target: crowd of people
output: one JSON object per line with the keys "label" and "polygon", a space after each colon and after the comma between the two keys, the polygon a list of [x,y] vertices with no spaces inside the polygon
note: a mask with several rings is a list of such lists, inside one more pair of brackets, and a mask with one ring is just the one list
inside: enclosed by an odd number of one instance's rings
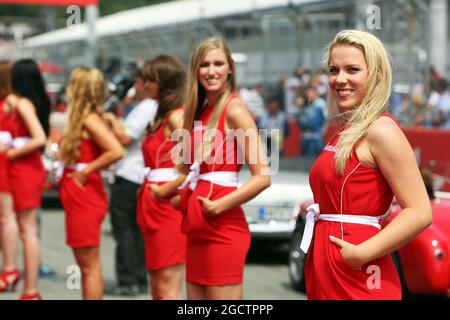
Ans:
{"label": "crowd of people", "polygon": [[[394,118],[387,113],[392,76],[387,54],[380,40],[366,32],[345,29],[329,44],[327,59],[328,75],[322,69],[313,76],[307,70],[299,69],[295,76],[285,82],[283,103],[274,97],[269,97],[267,108],[261,102],[261,86],[252,92],[238,91],[235,66],[228,43],[217,37],[207,38],[198,44],[192,53],[187,72],[177,57],[161,55],[144,62],[134,84],[135,101],[123,121],[104,109],[106,90],[105,78],[97,68],[78,67],[72,71],[66,90],[68,119],[59,149],[59,194],[65,213],[66,244],[71,248],[76,262],[81,269],[82,299],[102,299],[105,292],[115,294],[131,294],[149,291],[152,299],[182,299],[182,280],[186,279],[187,299],[242,299],[244,265],[250,246],[251,234],[242,206],[271,185],[271,178],[264,144],[258,138],[258,128],[279,129],[294,120],[303,131],[303,154],[318,157],[310,173],[310,181],[315,203],[308,208],[302,250],[308,253],[305,272],[308,299],[401,299],[401,286],[390,253],[412,239],[431,223],[431,211],[425,188],[412,150]],[[21,60],[14,63],[2,62],[0,66],[0,214],[3,263],[0,275],[0,292],[14,290],[22,276],[16,264],[17,238],[24,241],[24,291],[20,299],[41,299],[37,278],[40,254],[37,219],[45,173],[40,156],[49,131],[49,103],[38,68],[33,60]],[[115,261],[117,284],[111,288],[104,287],[100,254],[100,228],[109,209],[116,244]],[[374,291],[367,284],[366,267],[374,264],[382,268],[381,287]],[[380,230],[380,218],[388,210],[394,196],[403,209],[386,228]],[[325,147],[321,137],[328,117],[341,121],[338,132]],[[109,202],[100,171],[115,164],[115,178]],[[251,173],[247,181],[238,187],[238,175],[244,163]],[[269,137],[280,145],[284,133]],[[229,134],[237,131],[246,133],[245,140]]]}
{"label": "crowd of people", "polygon": [[[330,120],[326,103],[328,92],[328,75],[323,67],[313,71],[304,67],[300,67],[290,76],[283,77],[275,88],[266,88],[259,84],[252,87],[244,87],[239,90],[239,94],[248,107],[259,128],[269,130],[267,135],[264,131],[261,135],[267,142],[267,148],[269,155],[272,144],[272,136],[276,136],[278,150],[283,154],[284,140],[289,134],[291,125],[297,126],[301,133],[300,156],[317,157],[323,148],[324,138],[326,127]],[[428,78],[431,80],[417,84],[412,87],[394,84],[388,110],[401,125],[445,129],[450,129],[450,83],[431,67]]]}
{"label": "crowd of people", "polygon": [[298,126],[302,133],[302,139],[300,143],[301,156],[317,158],[323,147],[323,137],[328,117],[326,104],[328,75],[322,68],[313,73],[308,69],[302,67],[296,70],[292,75],[281,80],[279,87],[269,94],[266,94],[265,89],[261,85],[257,85],[253,88],[241,88],[239,94],[246,104],[257,124],[259,129],[266,130],[261,136],[265,139],[268,153],[270,153],[273,145],[283,156],[284,138],[289,135],[291,123]]}
{"label": "crowd of people", "polygon": [[391,106],[391,112],[398,120],[401,124],[432,128],[450,129],[450,86],[447,80],[438,73],[432,69],[430,72],[430,79],[428,89],[421,83],[413,86],[412,90],[398,90],[393,92]]}

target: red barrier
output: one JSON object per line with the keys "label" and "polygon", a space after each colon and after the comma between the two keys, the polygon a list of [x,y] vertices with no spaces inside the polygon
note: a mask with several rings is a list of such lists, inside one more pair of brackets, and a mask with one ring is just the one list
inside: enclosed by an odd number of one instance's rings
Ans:
{"label": "red barrier", "polygon": [[[441,176],[440,179],[444,179],[444,183],[440,190],[450,191],[450,130],[437,129],[433,128],[415,127],[411,127],[403,126],[402,129],[412,147],[420,157],[420,165],[431,168],[434,174]],[[301,132],[296,122],[289,122],[289,135],[285,138],[284,145],[284,156],[291,157],[301,156]],[[336,131],[335,126],[328,126],[323,139],[327,142]]]}

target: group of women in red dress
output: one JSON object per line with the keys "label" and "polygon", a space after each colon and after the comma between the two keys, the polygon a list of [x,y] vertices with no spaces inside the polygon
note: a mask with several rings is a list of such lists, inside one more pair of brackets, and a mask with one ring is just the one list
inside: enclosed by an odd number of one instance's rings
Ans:
{"label": "group of women in red dress", "polygon": [[[150,274],[151,295],[155,299],[181,299],[182,281],[185,274],[188,299],[243,299],[243,272],[251,238],[242,205],[270,186],[271,180],[267,160],[260,140],[248,138],[258,133],[252,116],[236,93],[236,70],[229,47],[221,38],[213,37],[202,41],[193,51],[187,76],[181,63],[172,56],[162,55],[146,62],[142,69],[146,88],[159,105],[155,119],[149,124],[142,148],[145,165],[145,181],[139,192],[137,220],[145,240],[147,270]],[[346,30],[339,33],[329,47],[327,61],[330,88],[329,105],[331,114],[344,120],[338,132],[319,157],[311,170],[310,181],[316,203],[309,208],[302,249],[308,252],[306,268],[307,296],[312,299],[399,299],[401,290],[397,274],[388,254],[414,237],[431,223],[431,214],[426,192],[410,146],[394,119],[386,113],[392,79],[390,66],[384,47],[378,39],[366,32]],[[73,71],[68,84],[69,122],[61,143],[60,156],[64,169],[60,185],[60,197],[65,210],[67,244],[71,247],[82,274],[83,299],[100,299],[104,295],[99,251],[101,223],[107,211],[107,198],[99,172],[120,158],[123,152],[104,115],[105,80],[96,68],[78,68]],[[33,230],[38,190],[20,186],[20,198],[16,188],[24,180],[36,180],[36,189],[43,178],[41,167],[29,163],[38,161],[37,153],[45,140],[45,132],[39,125],[37,108],[13,89],[4,94],[0,116],[2,132],[9,132],[13,142],[28,136],[27,142],[17,147],[5,147],[14,144],[2,141],[0,164],[2,219],[6,220],[15,210],[19,215],[19,221]],[[385,229],[380,230],[379,221],[388,210],[394,195],[404,209]],[[5,263],[0,282],[0,290],[16,284],[15,265]],[[366,268],[373,264],[381,269],[380,287],[368,286]],[[238,187],[238,175],[243,163],[238,160],[243,158],[252,176]],[[37,292],[34,286],[35,265],[29,262],[29,294]],[[244,141],[227,133],[241,130],[246,133]],[[4,223],[3,240],[10,236]],[[25,252],[34,257],[31,249]]]}
{"label": "group of women in red dress", "polygon": [[[143,173],[145,180],[139,191],[137,206],[137,221],[145,241],[146,264],[150,277],[151,296],[155,299],[181,299],[183,276],[186,269],[187,293],[189,299],[242,299],[242,283],[245,259],[250,245],[250,233],[241,205],[269,186],[268,165],[258,138],[257,143],[258,158],[248,164],[253,177],[238,189],[238,173],[242,165],[238,163],[238,148],[242,148],[246,161],[254,147],[246,143],[228,150],[225,143],[219,144],[206,140],[198,145],[191,143],[195,131],[194,122],[201,122],[203,127],[218,130],[222,138],[217,141],[226,142],[226,130],[240,129],[257,133],[256,125],[243,103],[236,95],[235,69],[229,48],[220,38],[211,38],[204,41],[193,54],[187,81],[183,64],[173,56],[161,55],[144,63],[141,73],[151,98],[158,101],[158,109],[154,120],[149,124],[142,146],[145,168]],[[103,109],[105,86],[103,77],[96,68],[77,68],[72,72],[67,89],[69,121],[62,139],[60,157],[64,169],[60,184],[60,196],[66,215],[66,242],[72,249],[81,271],[83,299],[100,299],[103,295],[103,282],[99,255],[100,227],[107,210],[107,199],[99,172],[120,158],[123,152],[110,130]],[[188,133],[182,143],[180,158],[187,161],[177,163],[175,154],[177,142],[171,138],[178,129]],[[231,156],[223,153],[231,153],[232,162],[215,161]],[[190,167],[194,162],[196,169],[190,172]],[[186,82],[188,95],[185,101]]]}

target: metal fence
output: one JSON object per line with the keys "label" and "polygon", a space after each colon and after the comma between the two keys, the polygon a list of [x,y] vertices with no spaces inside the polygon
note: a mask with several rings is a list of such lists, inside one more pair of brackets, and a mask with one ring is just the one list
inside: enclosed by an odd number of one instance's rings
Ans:
{"label": "metal fence", "polygon": [[[187,65],[191,50],[198,41],[208,36],[217,35],[225,37],[237,58],[238,78],[240,86],[249,86],[258,83],[266,85],[274,85],[283,77],[289,75],[301,65],[314,70],[321,61],[324,48],[337,32],[345,28],[365,28],[367,1],[323,1],[315,4],[295,5],[258,12],[250,12],[236,16],[223,17],[143,30],[97,39],[97,61],[100,67],[107,65],[109,60],[116,58],[124,62],[139,59],[147,59],[162,53],[177,55]],[[380,29],[371,30],[384,41],[392,57],[394,69],[395,82],[410,86],[423,80],[423,75],[428,66],[429,46],[427,34],[429,29],[429,1],[411,0],[383,0],[374,2],[381,10],[381,22]],[[30,56],[40,60],[46,60],[64,65],[68,70],[84,63],[86,44],[82,41],[74,43],[65,43],[44,47],[24,48],[19,52],[15,51],[13,55]]]}

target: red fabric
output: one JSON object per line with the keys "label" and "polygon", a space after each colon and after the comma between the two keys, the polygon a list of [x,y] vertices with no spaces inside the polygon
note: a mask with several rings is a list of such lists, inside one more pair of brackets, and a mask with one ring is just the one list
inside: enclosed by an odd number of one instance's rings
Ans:
{"label": "red fabric", "polygon": [[44,6],[46,5],[55,6],[64,6],[77,5],[81,6],[94,5],[98,5],[99,1],[100,0],[0,0],[0,3],[6,4],[31,5],[40,5]]}
{"label": "red fabric", "polygon": [[[187,209],[183,223],[183,231],[188,235],[186,267],[186,281],[200,285],[217,286],[231,284],[241,284],[243,280],[243,274],[245,261],[250,245],[251,236],[243,210],[241,206],[230,209],[214,217],[205,216],[201,202],[196,198],[200,196],[207,197],[212,200],[219,199],[234,191],[236,187],[225,187],[200,180],[191,194],[187,189],[183,193],[183,200],[179,200]],[[242,165],[237,163],[237,144],[235,140],[233,154],[224,154],[234,160],[230,164],[220,163],[219,158],[213,157],[212,164],[201,163],[200,172],[204,173],[214,171],[232,171],[239,172]],[[227,107],[232,99],[238,99],[234,94],[227,103],[219,119],[218,128],[219,132],[225,134],[225,120]],[[214,106],[207,106],[199,118],[203,126],[207,125]],[[184,200],[188,202],[183,204]]]}
{"label": "red fabric", "polygon": [[[8,161],[8,175],[11,192],[13,197],[14,209],[17,214],[27,209],[36,209],[41,207],[41,202],[42,190],[46,174],[41,157],[41,152],[37,150],[16,159]],[[11,112],[11,117],[9,120],[9,130],[13,138],[24,137],[30,137],[29,131],[25,123],[21,117],[18,110],[16,109]]]}
{"label": "red fabric", "polygon": [[[100,242],[100,230],[101,224],[106,215],[108,209],[107,198],[100,172],[95,172],[90,174],[85,185],[81,187],[75,183],[73,179],[67,176],[74,170],[65,167],[59,190],[60,199],[65,211],[66,241],[67,245],[75,248],[82,247],[99,246]],[[81,139],[80,156],[77,163],[89,163],[96,159],[100,155],[101,151],[95,143],[86,139]]]}
{"label": "red fabric", "polygon": [[[157,270],[178,264],[184,264],[186,257],[186,237],[181,231],[182,213],[171,206],[169,199],[159,201],[153,198],[150,190],[149,185],[153,183],[161,185],[166,182],[158,182],[160,183],[146,181],[139,191],[137,206],[137,221],[143,235],[145,243],[146,266],[148,270]],[[168,124],[168,115],[163,123],[154,134],[145,136],[142,146],[145,167],[150,167],[151,169],[164,168],[173,168],[174,164],[171,159],[171,151],[177,142],[167,139],[164,135],[164,130]]]}
{"label": "red fabric", "polygon": [[[11,192],[10,187],[8,175],[8,163],[7,159],[6,154],[0,152],[0,192]],[[8,116],[4,110],[4,104],[7,99],[0,99],[0,131],[12,132],[8,122],[11,117]]]}
{"label": "red fabric", "polygon": [[[308,253],[305,272],[306,278],[308,299],[401,299],[401,287],[397,272],[389,255],[380,258],[367,263],[360,271],[352,269],[343,259],[338,247],[329,240],[330,234],[353,244],[358,244],[377,234],[379,229],[367,225],[343,223],[341,228],[341,223],[319,220],[315,227],[313,239]],[[337,175],[334,168],[334,151],[330,151],[330,147],[334,146],[337,141],[337,134],[317,159],[310,172],[310,183],[314,196],[314,202],[319,204],[321,214],[345,214],[379,216],[383,215],[389,208],[393,199],[393,194],[387,182],[378,168],[369,168],[361,164],[354,149],[344,173],[341,177]],[[381,278],[379,288],[372,287],[370,265],[379,267]]]}

